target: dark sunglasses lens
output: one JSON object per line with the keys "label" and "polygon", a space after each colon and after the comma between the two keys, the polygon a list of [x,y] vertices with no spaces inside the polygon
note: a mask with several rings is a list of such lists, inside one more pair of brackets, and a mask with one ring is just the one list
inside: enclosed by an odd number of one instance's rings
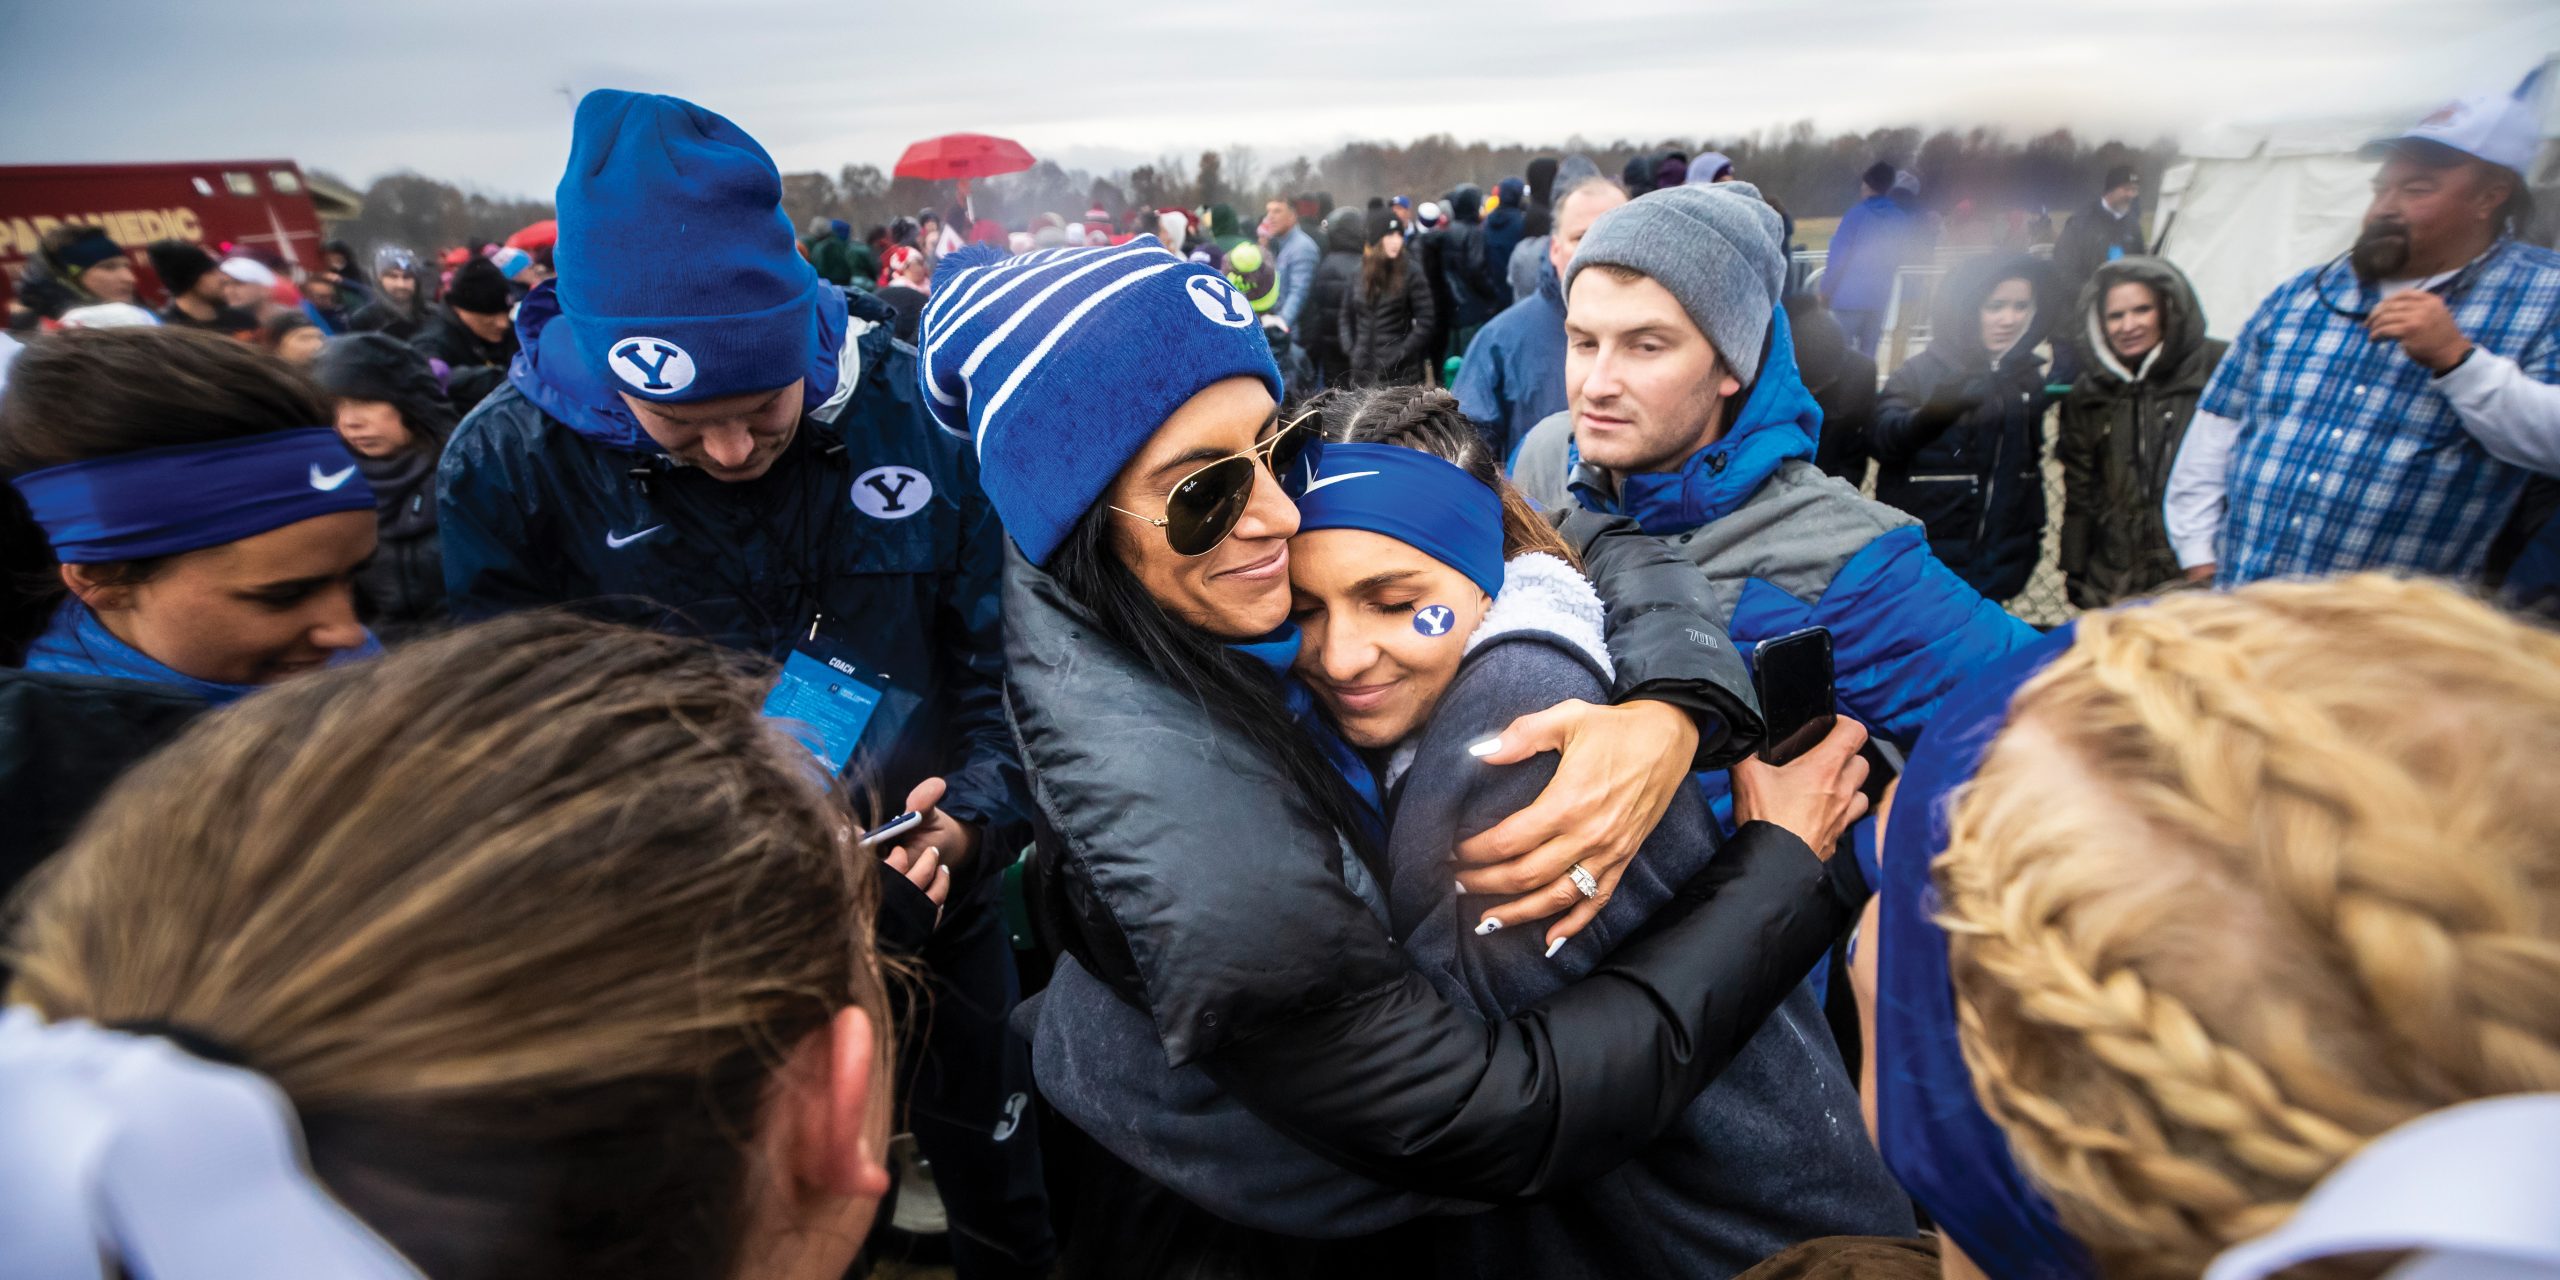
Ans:
{"label": "dark sunglasses lens", "polygon": [[1182,556],[1198,556],[1218,546],[1230,533],[1250,500],[1256,463],[1248,456],[1235,456],[1210,465],[1184,480],[1168,498],[1166,535],[1171,548]]}
{"label": "dark sunglasses lens", "polygon": [[1317,440],[1317,433],[1311,425],[1300,423],[1283,429],[1274,440],[1269,454],[1271,471],[1286,492],[1294,496],[1301,492],[1308,477],[1297,474],[1299,466],[1308,456],[1309,447]]}

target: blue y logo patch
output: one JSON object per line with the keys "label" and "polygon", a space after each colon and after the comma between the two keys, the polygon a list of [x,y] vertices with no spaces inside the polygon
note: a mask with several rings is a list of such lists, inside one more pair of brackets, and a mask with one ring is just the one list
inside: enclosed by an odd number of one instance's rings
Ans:
{"label": "blue y logo patch", "polygon": [[696,379],[696,366],[691,356],[679,345],[660,339],[642,336],[625,339],[612,347],[607,363],[617,377],[637,390],[660,395],[682,391]]}
{"label": "blue y logo patch", "polygon": [[1186,283],[1186,294],[1204,317],[1224,327],[1241,328],[1255,323],[1253,313],[1233,286],[1223,278],[1213,275],[1193,275]]}
{"label": "blue y logo patch", "polygon": [[1418,610],[1414,616],[1413,627],[1419,633],[1427,637],[1439,637],[1449,634],[1454,625],[1454,611],[1447,605],[1431,605]]}

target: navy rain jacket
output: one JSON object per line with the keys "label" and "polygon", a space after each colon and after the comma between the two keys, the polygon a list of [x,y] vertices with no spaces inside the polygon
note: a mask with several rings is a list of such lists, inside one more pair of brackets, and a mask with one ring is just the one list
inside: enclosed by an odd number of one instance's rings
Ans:
{"label": "navy rain jacket", "polygon": [[804,419],[790,447],[763,478],[735,484],[716,481],[661,454],[613,392],[584,370],[542,367],[536,336],[560,311],[548,283],[528,297],[517,318],[522,344],[507,381],[457,427],[441,461],[441,532],[451,611],[461,620],[562,603],[601,618],[688,634],[781,660],[821,613],[820,631],[883,693],[854,757],[855,776],[874,781],[891,809],[922,778],[947,777],[946,811],[985,827],[995,856],[974,865],[1000,864],[1028,842],[1027,793],[1000,702],[1004,664],[999,589],[1005,539],[965,443],[935,428],[919,403],[913,348],[892,339],[893,312],[870,295],[847,295],[848,314],[827,327],[838,354],[816,373],[836,389]]}

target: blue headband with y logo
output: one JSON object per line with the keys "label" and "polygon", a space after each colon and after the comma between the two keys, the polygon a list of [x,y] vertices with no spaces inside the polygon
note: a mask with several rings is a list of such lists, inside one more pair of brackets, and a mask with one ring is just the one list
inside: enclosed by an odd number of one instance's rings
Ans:
{"label": "blue headband with y logo", "polygon": [[321,515],[374,509],[376,496],[335,429],[312,426],[202,444],[137,451],[37,470],[10,479],[61,562],[90,564],[136,560],[223,545]]}
{"label": "blue headband with y logo", "polygon": [[1322,470],[1309,476],[1297,500],[1303,532],[1335,528],[1360,529],[1401,541],[1460,572],[1490,595],[1499,595],[1505,573],[1501,499],[1496,491],[1451,462],[1419,450],[1395,445],[1327,443],[1301,465]]}

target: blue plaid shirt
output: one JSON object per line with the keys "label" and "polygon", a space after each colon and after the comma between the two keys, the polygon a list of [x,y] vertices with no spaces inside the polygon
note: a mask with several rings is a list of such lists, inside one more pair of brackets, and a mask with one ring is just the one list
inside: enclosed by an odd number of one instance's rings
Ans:
{"label": "blue plaid shirt", "polygon": [[[2255,312],[2221,363],[2198,408],[2240,423],[2228,464],[2226,513],[2217,543],[2217,581],[2226,587],[2265,578],[2386,569],[2465,579],[2478,577],[2490,542],[2510,514],[2528,473],[2488,455],[2433,386],[2434,375],[2391,343],[2371,341],[2363,323],[2326,306],[2358,314],[2369,313],[2383,298],[2342,266],[2303,273],[2275,290]],[[2536,382],[2560,383],[2560,254],[2506,240],[2439,288],[2462,332],[2480,349],[2512,358]]]}

